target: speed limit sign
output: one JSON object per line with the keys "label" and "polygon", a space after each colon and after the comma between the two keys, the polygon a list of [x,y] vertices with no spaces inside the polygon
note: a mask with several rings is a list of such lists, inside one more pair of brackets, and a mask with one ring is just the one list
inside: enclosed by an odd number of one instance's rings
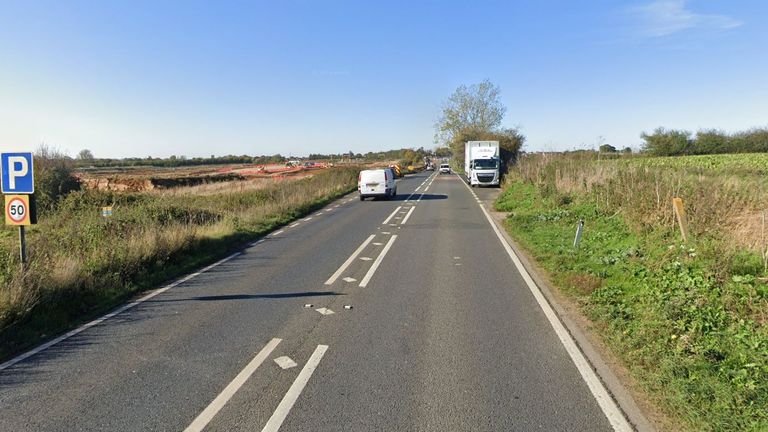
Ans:
{"label": "speed limit sign", "polygon": [[5,195],[5,217],[6,225],[25,226],[31,225],[30,212],[30,203],[28,195]]}

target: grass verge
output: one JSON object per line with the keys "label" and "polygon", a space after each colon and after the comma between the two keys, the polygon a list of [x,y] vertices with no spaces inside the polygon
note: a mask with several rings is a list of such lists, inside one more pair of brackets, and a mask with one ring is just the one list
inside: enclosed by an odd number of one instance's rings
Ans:
{"label": "grass verge", "polygon": [[[725,277],[716,258],[719,244],[711,238],[681,245],[670,229],[635,229],[627,223],[621,211],[598,206],[593,195],[587,192],[562,195],[549,188],[519,178],[509,183],[496,202],[497,210],[511,212],[506,221],[507,230],[548,273],[554,285],[579,304],[609,348],[621,359],[634,378],[669,418],[677,421],[676,430],[716,431],[768,431],[768,332],[765,319],[768,289],[762,278],[763,264],[759,255],[747,251],[735,255]],[[576,250],[572,244],[579,219],[586,220],[584,238]]]}
{"label": "grass verge", "polygon": [[[48,215],[28,232],[29,264],[26,272],[20,272],[14,234],[8,228],[0,232],[0,359],[4,359],[102,314],[139,292],[156,286],[214,261],[278,227],[315,210],[338,197],[354,190],[358,170],[354,168],[336,168],[319,172],[311,177],[289,182],[276,183],[256,190],[237,188],[212,195],[127,193],[121,194],[90,191],[71,193],[60,204],[55,212]],[[108,219],[100,217],[100,207],[113,204],[114,216]]]}

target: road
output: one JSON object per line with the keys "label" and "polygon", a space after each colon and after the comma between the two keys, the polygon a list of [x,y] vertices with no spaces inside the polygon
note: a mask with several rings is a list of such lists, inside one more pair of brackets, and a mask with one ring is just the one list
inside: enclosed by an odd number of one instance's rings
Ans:
{"label": "road", "polygon": [[[217,265],[154,293],[120,312],[18,362],[0,367],[0,431],[233,431],[237,430],[294,431],[529,431],[596,431],[621,430],[621,420],[609,421],[611,414],[598,400],[523,277],[516,268],[473,193],[457,176],[423,173],[399,180],[397,199],[360,202],[354,193],[276,232]],[[493,191],[480,190],[480,199],[492,199]]]}

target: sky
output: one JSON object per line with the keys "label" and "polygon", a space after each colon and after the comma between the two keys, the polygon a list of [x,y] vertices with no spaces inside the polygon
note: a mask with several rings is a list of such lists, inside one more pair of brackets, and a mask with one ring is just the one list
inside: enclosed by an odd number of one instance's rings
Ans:
{"label": "sky", "polygon": [[381,1],[282,0],[278,1],[19,1],[0,0],[0,151],[34,150],[42,143],[73,155],[87,148],[97,157],[145,157],[276,154],[302,156],[312,153],[366,152],[407,147],[435,148],[434,127],[443,103],[457,87],[488,79],[499,86],[507,112],[502,126],[519,128],[526,137],[525,151],[554,151],[596,147],[602,143],[639,148],[641,132],[661,127],[692,130],[711,128],[735,131],[768,125],[768,1],[683,0]]}

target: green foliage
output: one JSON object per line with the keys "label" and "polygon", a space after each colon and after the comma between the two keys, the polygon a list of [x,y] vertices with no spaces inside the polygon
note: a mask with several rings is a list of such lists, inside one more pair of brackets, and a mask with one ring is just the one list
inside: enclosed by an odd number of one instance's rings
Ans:
{"label": "green foliage", "polygon": [[35,196],[37,201],[38,211],[42,214],[52,211],[56,206],[60,199],[70,192],[80,189],[80,182],[72,175],[74,166],[73,161],[60,152],[45,146],[41,146],[36,153],[34,157],[35,185]]}
{"label": "green foliage", "polygon": [[743,153],[759,153],[768,152],[768,128],[756,128],[751,130],[729,134],[723,131],[713,129],[699,130],[694,138],[689,131],[669,130],[658,128],[651,134],[642,133],[641,137],[645,142],[643,150],[651,155],[658,156],[701,155],[710,154]]}
{"label": "green foliage", "polygon": [[680,157],[664,157],[634,158],[621,162],[627,165],[634,166],[673,169],[698,174],[708,173],[713,174],[760,175],[760,176],[768,174],[768,154],[764,153],[750,154],[744,153],[742,154],[712,155],[703,155]]}
{"label": "green foliage", "polygon": [[617,149],[613,146],[608,144],[604,144],[600,146],[599,147],[599,152],[604,153],[616,153]]}
{"label": "green foliage", "polygon": [[[636,231],[626,223],[623,216],[604,205],[604,190],[599,188],[566,194],[546,181],[534,182],[519,179],[509,183],[495,204],[499,210],[511,212],[506,222],[508,231],[549,273],[554,283],[577,300],[611,349],[621,357],[633,376],[649,393],[674,423],[674,430],[719,431],[768,431],[768,327],[765,312],[768,308],[768,287],[763,278],[763,264],[760,255],[750,252],[724,253],[716,240],[699,239],[696,244],[680,245],[664,226]],[[577,251],[571,245],[578,219],[586,220],[584,236]],[[724,271],[718,267],[726,254],[729,267]],[[550,175],[541,166],[532,177]],[[646,175],[657,176],[659,172],[649,171]]]}
{"label": "green foliage", "polygon": [[669,130],[662,128],[658,128],[651,134],[642,133],[641,137],[645,142],[643,147],[643,151],[655,156],[685,155],[692,154],[693,141],[691,137],[691,133],[687,131]]}

